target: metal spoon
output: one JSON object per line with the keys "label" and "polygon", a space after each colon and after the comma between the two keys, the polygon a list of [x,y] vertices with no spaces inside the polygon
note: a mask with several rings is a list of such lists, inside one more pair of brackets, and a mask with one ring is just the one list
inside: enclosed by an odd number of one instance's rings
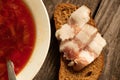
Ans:
{"label": "metal spoon", "polygon": [[7,60],[7,65],[8,75],[8,79],[11,80],[16,80],[16,76],[14,70],[14,65],[12,61],[11,60]]}

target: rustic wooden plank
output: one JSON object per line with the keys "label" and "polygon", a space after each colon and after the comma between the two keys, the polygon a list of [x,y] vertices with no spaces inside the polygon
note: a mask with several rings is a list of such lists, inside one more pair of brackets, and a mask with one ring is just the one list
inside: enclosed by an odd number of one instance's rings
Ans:
{"label": "rustic wooden plank", "polygon": [[119,80],[120,78],[120,0],[102,0],[102,2],[97,13],[95,17],[95,20],[97,24],[98,28],[100,32],[107,41],[108,44],[107,45],[104,51],[105,57],[105,66],[102,74],[100,78],[100,80]]}

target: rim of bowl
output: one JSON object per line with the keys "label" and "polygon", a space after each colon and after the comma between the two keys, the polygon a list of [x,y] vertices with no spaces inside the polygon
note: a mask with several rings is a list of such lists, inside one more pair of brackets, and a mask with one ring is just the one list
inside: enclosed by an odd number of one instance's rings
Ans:
{"label": "rim of bowl", "polygon": [[[46,31],[45,34],[46,36],[47,34],[47,36],[40,38],[43,39],[41,38],[48,39],[46,41],[38,43],[41,44],[46,45],[42,47],[42,46],[38,48],[39,47],[36,46],[39,44],[37,44],[39,41],[38,35],[39,36],[40,35],[41,37],[41,34],[40,34],[36,32],[37,36],[35,37],[38,38],[38,39],[36,39],[37,41],[35,43],[35,48],[37,47],[37,49],[34,50],[33,53],[34,54],[34,53],[37,55],[35,55],[31,55],[31,57],[29,61],[28,61],[26,65],[22,70],[17,76],[17,80],[24,80],[22,79],[27,80],[32,80],[39,71],[41,68],[44,62],[48,52],[50,46],[50,42],[51,34],[50,22],[47,10],[42,0],[38,0],[34,0],[35,1],[38,3],[36,4],[39,4],[41,8],[40,8],[44,16],[44,18],[42,19],[44,19],[46,23],[43,25],[47,26],[47,29],[43,30]],[[34,1],[33,0],[27,0],[23,0],[27,5],[29,7],[31,12],[33,12],[33,8],[32,10],[31,7],[32,9],[31,4],[34,4],[30,1]],[[40,52],[42,55],[38,55],[43,57],[40,58],[42,59],[40,60],[41,59],[36,59],[36,57],[39,53],[40,54]],[[29,1],[31,3],[28,4]],[[35,26],[38,27],[38,25]],[[35,60],[36,62],[37,63],[34,62]],[[36,20],[35,23],[36,25]],[[44,53],[43,55],[42,53]],[[41,48],[41,51],[40,50]]]}

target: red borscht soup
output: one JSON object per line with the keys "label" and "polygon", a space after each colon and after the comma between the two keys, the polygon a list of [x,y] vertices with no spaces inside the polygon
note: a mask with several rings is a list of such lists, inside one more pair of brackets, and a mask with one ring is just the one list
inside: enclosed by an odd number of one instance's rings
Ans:
{"label": "red borscht soup", "polygon": [[6,61],[6,60],[10,59],[14,64],[16,74],[17,74],[21,71],[28,61],[31,55],[34,48],[35,40],[35,26],[33,18],[30,12],[28,7],[26,6],[22,0],[0,0],[0,80],[8,80],[7,74]]}

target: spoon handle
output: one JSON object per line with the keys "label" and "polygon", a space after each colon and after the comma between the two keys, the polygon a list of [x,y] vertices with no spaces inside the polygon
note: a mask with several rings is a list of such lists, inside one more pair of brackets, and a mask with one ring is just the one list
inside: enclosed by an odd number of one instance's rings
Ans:
{"label": "spoon handle", "polygon": [[7,63],[8,76],[8,79],[11,80],[16,80],[16,76],[14,70],[14,66],[12,61],[8,60]]}

